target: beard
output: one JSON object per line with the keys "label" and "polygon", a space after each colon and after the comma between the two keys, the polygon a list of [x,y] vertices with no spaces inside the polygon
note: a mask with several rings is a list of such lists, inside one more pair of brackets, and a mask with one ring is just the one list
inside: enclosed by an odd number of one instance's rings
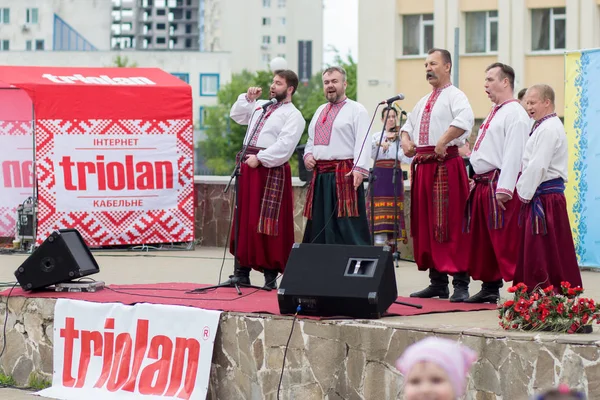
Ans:
{"label": "beard", "polygon": [[273,93],[275,94],[270,96],[271,99],[275,98],[276,99],[278,103],[284,102],[286,100],[287,96],[287,88],[281,92],[275,92]]}
{"label": "beard", "polygon": [[325,96],[329,102],[333,103],[337,103],[342,98],[342,94],[341,94],[336,91],[332,92],[327,92],[326,91]]}

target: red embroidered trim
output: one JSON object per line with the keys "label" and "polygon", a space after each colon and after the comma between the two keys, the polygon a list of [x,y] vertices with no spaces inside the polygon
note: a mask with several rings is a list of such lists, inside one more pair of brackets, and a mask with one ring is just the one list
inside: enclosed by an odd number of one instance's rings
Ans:
{"label": "red embroidered trim", "polygon": [[453,85],[452,84],[448,84],[442,87],[434,89],[425,106],[423,114],[420,122],[419,141],[418,145],[425,146],[429,145],[429,133],[431,117],[432,110],[438,98],[443,90]]}
{"label": "red embroidered trim", "polygon": [[346,103],[346,100],[336,103],[330,103],[325,107],[322,110],[316,123],[315,128],[314,145],[329,145],[334,121],[341,109]]}
{"label": "red embroidered trim", "polygon": [[479,149],[480,145],[484,138],[494,117],[499,110],[506,104],[519,101],[515,99],[511,99],[504,102],[497,106],[495,106],[484,122],[481,127],[482,131],[478,138],[474,147],[474,151],[477,151]]}

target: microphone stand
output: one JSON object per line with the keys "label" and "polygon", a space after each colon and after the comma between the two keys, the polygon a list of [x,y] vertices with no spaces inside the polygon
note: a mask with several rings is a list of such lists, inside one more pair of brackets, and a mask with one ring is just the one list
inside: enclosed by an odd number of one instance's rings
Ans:
{"label": "microphone stand", "polygon": [[[235,192],[234,207],[234,267],[239,264],[237,256],[239,233],[239,180],[242,175],[241,170],[241,165],[244,161],[247,150],[255,135],[258,127],[266,112],[264,108],[254,126],[250,138],[246,141],[250,128],[254,114],[259,109],[255,109],[251,116],[244,139],[241,155],[236,162],[229,181],[224,190],[224,194],[228,192],[232,182],[235,178],[234,188]],[[234,287],[239,295],[243,295],[239,287],[251,288],[268,291],[273,289],[263,286],[257,286],[248,284],[240,283],[237,278],[232,276],[228,281],[207,287],[197,288],[188,293],[200,293],[209,290],[225,287]]]}
{"label": "microphone stand", "polygon": [[[394,251],[393,255],[395,262],[397,268],[399,268],[400,253],[398,249],[398,234],[401,227],[399,223],[398,214],[398,201],[397,184],[396,186],[397,179],[397,175],[399,171],[398,165],[399,165],[398,159],[400,144],[400,132],[398,132],[398,136],[396,139],[396,151],[393,169],[392,180],[393,189],[394,193],[394,231],[393,235]],[[399,125],[398,129],[400,130],[402,126],[402,111],[400,114]]]}

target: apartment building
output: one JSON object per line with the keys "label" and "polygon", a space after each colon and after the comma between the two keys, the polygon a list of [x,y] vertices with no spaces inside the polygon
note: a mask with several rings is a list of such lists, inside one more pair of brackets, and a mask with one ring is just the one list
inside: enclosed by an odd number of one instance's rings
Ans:
{"label": "apartment building", "polygon": [[[400,104],[408,111],[431,89],[425,79],[424,60],[428,49],[435,47],[445,48],[451,51],[458,74],[458,86],[467,94],[478,120],[485,118],[491,106],[483,87],[485,67],[497,61],[507,63],[516,70],[516,90],[537,83],[547,83],[555,89],[558,116],[564,116],[564,52],[600,46],[600,0],[385,0],[377,1],[359,0],[359,34],[358,99],[373,111],[378,102],[399,92],[404,93],[407,99]],[[455,28],[459,28],[457,55],[455,51]]]}
{"label": "apartment building", "polygon": [[111,19],[111,48],[116,49],[159,50],[170,49],[196,51],[200,49],[200,30],[199,26],[200,4],[202,0],[112,0]]}
{"label": "apartment building", "polygon": [[235,72],[244,69],[253,71],[267,69],[271,58],[282,57],[288,61],[288,67],[298,71],[301,80],[322,69],[323,43],[323,0],[200,0],[200,47],[201,51],[228,51],[232,53],[232,67]]}

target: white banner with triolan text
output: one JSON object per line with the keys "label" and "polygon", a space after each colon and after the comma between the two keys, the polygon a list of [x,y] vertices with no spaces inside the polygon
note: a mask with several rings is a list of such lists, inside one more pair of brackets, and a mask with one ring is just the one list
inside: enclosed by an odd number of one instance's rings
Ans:
{"label": "white banner with triolan text", "polygon": [[97,303],[60,299],[56,302],[54,318],[54,359],[52,387],[36,393],[45,397],[68,400],[155,399],[205,399],[207,394],[214,343],[221,312],[188,307],[150,304],[139,304],[128,306],[116,303]]}

